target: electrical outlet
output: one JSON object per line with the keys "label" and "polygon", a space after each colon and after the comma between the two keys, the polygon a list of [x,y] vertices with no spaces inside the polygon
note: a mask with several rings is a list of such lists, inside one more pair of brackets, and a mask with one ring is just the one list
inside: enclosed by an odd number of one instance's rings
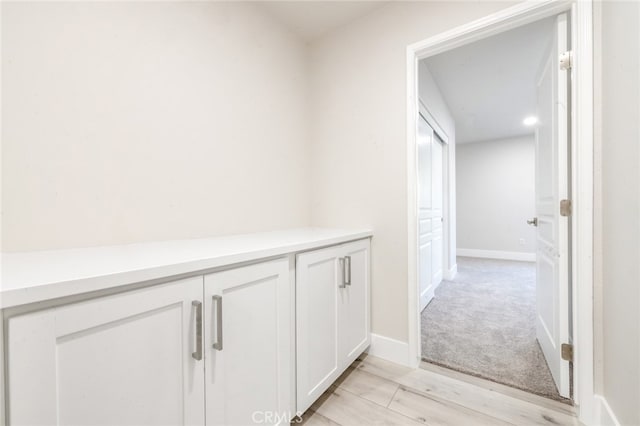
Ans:
{"label": "electrical outlet", "polygon": [[525,240],[524,238],[520,238],[519,240],[519,244],[521,245],[525,245]]}

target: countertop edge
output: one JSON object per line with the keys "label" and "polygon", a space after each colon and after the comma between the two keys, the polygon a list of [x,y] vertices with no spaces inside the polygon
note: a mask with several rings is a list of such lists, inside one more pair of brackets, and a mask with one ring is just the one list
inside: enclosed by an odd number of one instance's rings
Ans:
{"label": "countertop edge", "polygon": [[59,281],[5,290],[0,293],[0,309],[6,309],[49,300],[68,297],[105,290],[113,290],[118,288],[145,282],[205,271],[263,259],[286,255],[372,237],[374,233],[370,230],[361,230],[351,231],[345,230],[342,234],[305,241],[260,248],[236,253],[218,255],[208,258],[196,259],[183,262],[162,264],[141,269],[137,269],[64,281]]}

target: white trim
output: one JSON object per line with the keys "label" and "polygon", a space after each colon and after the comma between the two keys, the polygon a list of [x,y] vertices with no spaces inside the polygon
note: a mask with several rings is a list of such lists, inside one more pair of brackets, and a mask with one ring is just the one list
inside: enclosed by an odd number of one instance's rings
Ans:
{"label": "white trim", "polygon": [[371,333],[371,344],[367,351],[368,354],[405,366],[409,366],[408,359],[408,343]]}
{"label": "white trim", "polygon": [[487,250],[473,249],[457,248],[457,256],[461,256],[477,258],[497,259],[533,262],[536,260],[536,253],[518,252],[505,251]]}
{"label": "white trim", "polygon": [[445,32],[407,47],[407,173],[408,315],[408,361],[410,366],[417,367],[420,361],[420,318],[417,273],[417,184],[415,147],[416,143],[416,127],[419,110],[419,101],[417,86],[418,60],[548,17],[573,9],[572,22],[573,33],[572,38],[574,57],[572,101],[573,112],[572,133],[572,190],[574,206],[574,215],[572,223],[572,271],[574,326],[573,335],[576,358],[574,366],[574,400],[579,406],[579,418],[582,423],[589,425],[598,423],[594,413],[593,308],[593,134],[593,0],[573,1],[542,0],[523,2],[483,18]]}
{"label": "white trim", "polygon": [[454,264],[447,272],[445,275],[444,279],[449,280],[453,280],[457,274],[458,271],[457,264]]}
{"label": "white trim", "polygon": [[418,368],[420,361],[420,302],[418,278],[418,260],[417,262],[419,240],[417,204],[418,206],[417,167],[417,127],[419,116],[419,100],[417,79],[418,75],[418,62],[417,51],[409,45],[407,49],[407,117],[407,209],[408,219],[407,223],[408,239],[408,256],[407,260],[408,268],[407,274],[408,292],[408,353],[409,357],[408,361],[409,367]]}
{"label": "white trim", "polygon": [[580,421],[586,424],[595,424],[591,411],[594,392],[594,350],[593,335],[594,329],[593,306],[593,246],[594,166],[593,92],[593,1],[577,1],[572,12],[572,45],[574,64],[572,95],[572,194],[574,209],[572,221],[572,258],[573,332],[575,352],[574,371],[574,401],[580,407],[579,414]]}
{"label": "white trim", "polygon": [[522,26],[544,18],[568,11],[571,7],[572,1],[564,0],[529,0],[466,24],[452,29],[408,46],[411,51],[420,59],[438,54],[502,32]]}
{"label": "white trim", "polygon": [[594,395],[594,418],[598,420],[594,424],[601,426],[619,426],[622,424],[618,421],[617,417],[609,405],[606,399],[601,395]]}

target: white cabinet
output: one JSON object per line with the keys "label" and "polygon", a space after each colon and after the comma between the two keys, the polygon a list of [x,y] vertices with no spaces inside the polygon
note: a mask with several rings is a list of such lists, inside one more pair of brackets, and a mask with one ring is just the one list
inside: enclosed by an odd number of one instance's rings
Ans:
{"label": "white cabinet", "polygon": [[370,302],[369,256],[370,244],[369,239],[299,254],[296,261],[296,303],[297,411],[305,411],[370,344]]}
{"label": "white cabinet", "polygon": [[370,297],[369,258],[370,245],[369,240],[364,240],[342,246],[343,256],[347,260],[346,271],[349,281],[339,292],[339,298],[341,311],[339,317],[339,333],[340,340],[339,355],[345,368],[349,366],[370,344]]}
{"label": "white cabinet", "polygon": [[296,413],[307,409],[370,343],[369,316],[369,243],[367,239],[300,254],[294,269],[293,255],[175,281],[38,310],[15,309],[3,312],[6,335],[6,389],[7,425],[207,425],[287,424]]}
{"label": "white cabinet", "polygon": [[338,352],[338,314],[341,310],[339,304],[339,260],[342,252],[340,248],[333,247],[301,254],[297,256],[296,267],[296,345],[297,401],[297,410],[303,412],[339,377],[341,364]]}
{"label": "white cabinet", "polygon": [[8,322],[9,408],[9,423],[13,425],[205,425],[215,425],[286,424],[294,414],[291,405],[293,364],[292,357],[292,284],[289,278],[289,259],[284,258],[184,280],[10,318]]}
{"label": "white cabinet", "polygon": [[197,303],[202,301],[202,276],[69,305],[58,308],[12,317],[7,321],[8,405],[8,424],[16,425],[204,425],[204,363],[193,358],[193,354],[197,349]]}
{"label": "white cabinet", "polygon": [[291,355],[292,337],[291,285],[287,258],[211,274],[205,277],[205,353],[206,363],[207,425],[288,424],[293,414],[290,405],[294,367]]}

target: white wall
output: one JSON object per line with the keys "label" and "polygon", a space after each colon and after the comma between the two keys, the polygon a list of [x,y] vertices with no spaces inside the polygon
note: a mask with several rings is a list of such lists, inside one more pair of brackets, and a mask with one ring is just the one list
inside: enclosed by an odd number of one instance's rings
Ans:
{"label": "white wall", "polygon": [[375,232],[372,248],[372,329],[374,333],[405,342],[408,337],[407,253],[408,247],[407,232],[406,69],[406,46],[412,43],[510,6],[507,2],[393,2],[311,44],[310,82],[312,153],[312,223],[319,226],[370,226]]}
{"label": "white wall", "polygon": [[426,105],[430,113],[439,125],[451,140],[455,139],[455,122],[447,104],[439,89],[438,85],[424,60],[418,63],[418,87],[420,100]]}
{"label": "white wall", "polygon": [[2,113],[3,249],[9,251],[58,248],[206,236],[309,225],[309,157],[307,135],[307,60],[305,44],[268,18],[254,5],[243,3],[146,2],[2,2]]}
{"label": "white wall", "polygon": [[601,393],[621,425],[640,425],[640,185],[640,2],[606,1],[598,4],[601,14],[597,14],[596,29],[596,85],[597,91],[595,116],[597,152],[595,169],[601,171],[600,204],[596,212],[596,229],[602,242],[602,251],[595,254],[602,259],[596,259],[597,298],[596,305],[602,321],[600,333],[596,334],[596,352],[602,359],[602,372],[598,374],[597,391]]}
{"label": "white wall", "polygon": [[[535,216],[535,137],[528,136],[457,145],[456,169],[457,181],[457,241],[459,250],[466,249],[529,253],[535,254],[535,228],[526,224],[526,220]],[[524,244],[520,244],[520,239],[524,239]]]}
{"label": "white wall", "polygon": [[431,73],[425,61],[418,62],[418,85],[419,99],[427,109],[431,117],[446,135],[448,146],[446,151],[448,156],[446,159],[448,167],[445,172],[448,176],[448,184],[443,198],[444,206],[444,216],[449,218],[445,232],[444,258],[445,278],[447,278],[447,271],[452,271],[456,266],[456,234],[457,230],[456,219],[456,176],[455,172],[456,150],[455,122],[434,78]]}

